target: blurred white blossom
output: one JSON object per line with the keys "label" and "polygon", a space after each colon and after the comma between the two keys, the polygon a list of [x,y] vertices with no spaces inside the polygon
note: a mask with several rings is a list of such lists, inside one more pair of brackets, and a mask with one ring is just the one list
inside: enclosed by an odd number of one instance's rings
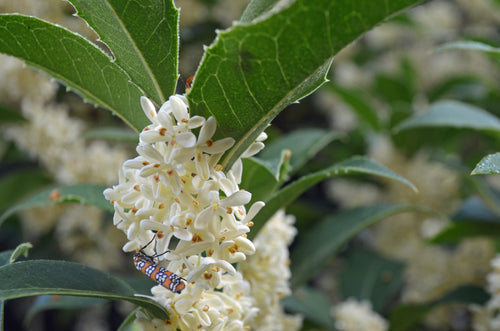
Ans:
{"label": "blurred white blossom", "polygon": [[491,260],[490,264],[492,269],[486,278],[487,282],[486,288],[491,296],[488,302],[483,306],[476,305],[472,306],[473,318],[473,326],[475,331],[494,331],[500,329],[500,255],[498,254]]}
{"label": "blurred white blossom", "polygon": [[296,229],[293,225],[295,218],[291,215],[285,215],[284,210],[279,210],[264,226],[259,232],[254,241],[256,253],[238,265],[238,270],[242,272],[244,277],[251,285],[251,294],[255,301],[259,311],[252,326],[254,330],[300,330],[302,323],[302,317],[297,315],[289,315],[284,312],[281,301],[285,297],[291,295],[289,281],[291,276],[289,254],[288,247],[297,233]]}
{"label": "blurred white blossom", "polygon": [[332,314],[335,319],[335,326],[337,330],[342,331],[384,331],[388,329],[388,325],[387,321],[373,310],[369,301],[362,301],[360,302],[352,298],[350,298],[336,305],[332,309]]}

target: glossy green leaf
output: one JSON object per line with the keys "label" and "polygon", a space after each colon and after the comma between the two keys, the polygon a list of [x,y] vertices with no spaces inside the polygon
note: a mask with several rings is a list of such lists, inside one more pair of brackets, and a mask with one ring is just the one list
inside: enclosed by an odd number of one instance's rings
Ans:
{"label": "glossy green leaf", "polygon": [[289,175],[293,175],[319,152],[335,139],[339,137],[340,133],[336,131],[320,129],[299,129],[280,137],[269,144],[258,154],[258,159],[262,160],[274,165],[271,169],[279,170],[279,166],[282,158],[280,153],[284,150],[288,150],[291,152],[290,161]]}
{"label": "glossy green leaf", "polygon": [[252,193],[252,201],[262,201],[268,198],[277,188],[279,183],[277,178],[268,167],[259,160],[255,158],[242,159],[244,169],[242,177],[242,181],[239,187],[247,191]]}
{"label": "glossy green leaf", "polygon": [[359,120],[367,125],[372,129],[378,131],[381,127],[379,119],[374,107],[372,107],[363,92],[354,88],[348,88],[333,84],[329,84],[328,87],[334,92],[339,95],[346,104],[350,106],[352,110],[357,116]]}
{"label": "glossy green leaf", "polygon": [[147,96],[159,105],[166,101],[170,95],[174,94],[177,81],[178,43],[178,11],[175,7],[172,0],[70,0],[77,10],[77,14],[84,19],[98,34],[101,40],[106,43],[112,52],[116,63],[128,73],[134,83],[141,87]]}
{"label": "glossy green leaf", "polygon": [[306,287],[304,286],[294,291],[292,296],[283,299],[283,305],[287,311],[293,314],[299,314],[314,323],[330,330],[334,329],[334,323],[330,312],[331,304],[325,294],[310,287]]}
{"label": "glossy green leaf", "polygon": [[412,189],[416,191],[416,187],[406,179],[398,175],[382,165],[364,157],[355,156],[347,160],[338,163],[328,168],[321,171],[309,174],[295,181],[276,192],[266,201],[266,205],[257,215],[254,219],[254,226],[248,236],[253,238],[266,221],[272,217],[277,210],[285,207],[292,202],[308,189],[318,183],[324,180],[335,176],[351,174],[362,174],[378,176],[398,181],[408,186]]}
{"label": "glossy green leaf", "polygon": [[489,296],[483,288],[475,286],[461,286],[449,292],[440,298],[431,302],[417,305],[406,304],[402,304],[395,308],[390,318],[390,324],[389,331],[403,331],[412,330],[423,317],[433,308],[439,305],[451,303],[475,304],[482,305],[488,300]]}
{"label": "glossy green leaf", "polygon": [[105,303],[107,301],[101,298],[87,297],[68,296],[52,295],[43,295],[38,297],[28,311],[25,317],[25,322],[28,326],[35,315],[43,311],[56,309],[63,310],[72,309],[76,310],[90,307]]}
{"label": "glossy green leaf", "polygon": [[122,118],[125,122],[139,132],[149,123],[140,105],[140,97],[143,93],[130,79],[128,75],[102,51],[96,46],[81,36],[59,26],[43,21],[38,18],[14,14],[1,14],[0,19],[0,52],[20,58],[30,65],[43,70],[92,103],[110,110]]}
{"label": "glossy green leaf", "polygon": [[120,277],[121,280],[125,282],[134,289],[135,293],[143,295],[151,295],[151,288],[157,284],[156,282],[147,277],[145,277],[139,273],[136,273],[136,274],[132,276]]}
{"label": "glossy green leaf", "polygon": [[113,300],[126,300],[144,308],[163,320],[168,317],[163,307],[157,303],[147,298],[134,295],[135,291],[126,283],[115,277],[99,270],[71,262],[46,260],[30,260],[7,265],[0,268],[0,300],[12,299],[29,296],[44,295],[48,294],[80,296]]}
{"label": "glossy green leaf", "polygon": [[417,207],[405,205],[387,205],[382,204],[371,206],[365,206],[343,211],[336,215],[330,216],[326,218],[299,238],[291,253],[291,258],[292,286],[296,287],[315,276],[332,256],[350,239],[363,229],[375,223],[392,215],[404,212],[418,211]]}
{"label": "glossy green leaf", "polygon": [[102,127],[104,128],[99,128],[87,131],[83,135],[84,138],[89,139],[100,139],[121,141],[128,142],[138,143],[139,139],[138,133],[128,129],[111,127]]}
{"label": "glossy green leaf", "polygon": [[478,163],[471,173],[471,175],[483,175],[500,174],[500,153],[495,153],[486,156]]}
{"label": "glossy green leaf", "polygon": [[274,117],[288,105],[310,94],[326,81],[325,77],[334,55],[358,37],[389,16],[419,1],[413,0],[359,0],[354,2],[350,0],[295,0],[281,10],[250,23],[238,24],[225,31],[219,32],[216,41],[208,47],[195,76],[188,98],[192,113],[205,116],[214,116],[218,123],[217,137],[235,137],[236,143],[220,162],[225,166],[230,166],[267,126]]}
{"label": "glossy green leaf", "polygon": [[58,203],[75,202],[94,206],[111,212],[114,210],[111,204],[104,198],[103,193],[104,189],[108,186],[93,184],[74,184],[76,185],[56,186],[44,190],[16,204],[7,210],[0,218],[0,224],[9,216],[22,210],[37,207],[52,205]]}
{"label": "glossy green leaf", "polygon": [[370,301],[374,310],[378,312],[382,312],[396,295],[403,285],[404,277],[404,264],[397,261],[388,259],[373,252],[365,250],[358,250],[347,256],[344,264],[345,268],[340,271],[339,280],[339,286],[341,294],[343,298],[357,298],[359,301],[366,300]]}
{"label": "glossy green leaf", "polygon": [[416,115],[402,122],[396,126],[395,131],[399,131],[404,130],[422,127],[445,127],[464,128],[478,130],[491,130],[500,131],[500,119],[480,108],[462,102],[454,101],[439,101],[430,106],[429,110],[425,113]]}

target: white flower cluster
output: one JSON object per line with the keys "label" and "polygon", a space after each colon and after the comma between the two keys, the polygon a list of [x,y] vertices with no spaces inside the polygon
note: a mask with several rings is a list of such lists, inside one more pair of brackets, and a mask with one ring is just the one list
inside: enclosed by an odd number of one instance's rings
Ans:
{"label": "white flower cluster", "polygon": [[384,331],[388,329],[388,324],[386,320],[375,312],[373,311],[369,301],[364,301],[360,302],[352,298],[350,298],[345,301],[333,307],[332,312],[334,316],[336,329],[343,331]]}
{"label": "white flower cluster", "polygon": [[500,254],[498,254],[491,260],[490,264],[493,270],[486,276],[487,282],[487,289],[491,296],[488,302],[483,306],[474,305],[471,307],[473,312],[473,327],[475,331],[492,331],[500,329],[500,258]]}
{"label": "white flower cluster", "polygon": [[[218,328],[226,330],[238,330],[244,327],[245,320],[256,313],[252,299],[248,296],[249,286],[231,264],[246,260],[246,255],[255,253],[255,246],[246,236],[252,219],[264,204],[260,202],[254,203],[247,212],[244,206],[251,200],[251,193],[239,189],[242,172],[242,163],[239,159],[226,174],[218,163],[222,154],[234,144],[234,139],[226,138],[216,141],[212,139],[216,129],[216,119],[189,115],[187,101],[184,96],[174,95],[157,112],[151,101],[145,97],[141,98],[142,108],[152,123],[142,131],[137,149],[139,156],[124,163],[119,176],[119,184],[104,192],[106,198],[112,202],[115,210],[114,224],[127,235],[128,241],[123,248],[125,252],[143,248],[157,232],[155,242],[144,249],[145,253],[152,255],[159,254],[159,264],[187,280],[188,285],[181,294],[176,294],[159,285],[152,289],[154,299],[161,303],[170,313],[168,328],[185,330]],[[263,146],[264,135],[247,150],[246,156],[258,152]],[[145,319],[140,313],[137,319],[142,323],[156,323]]]}
{"label": "white flower cluster", "polygon": [[272,218],[268,220],[255,239],[256,253],[248,258],[244,263],[238,264],[238,271],[242,272],[243,276],[251,285],[251,294],[255,301],[259,311],[252,324],[253,330],[299,330],[302,325],[302,317],[298,315],[289,315],[284,312],[281,300],[291,294],[289,282],[291,276],[288,246],[292,243],[297,231],[293,224],[295,220],[294,216],[285,214],[284,210],[279,210]]}

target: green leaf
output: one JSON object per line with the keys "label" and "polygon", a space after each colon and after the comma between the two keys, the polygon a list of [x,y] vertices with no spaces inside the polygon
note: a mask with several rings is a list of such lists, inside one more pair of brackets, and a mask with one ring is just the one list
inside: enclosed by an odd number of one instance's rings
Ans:
{"label": "green leaf", "polygon": [[361,174],[374,175],[398,181],[408,186],[416,192],[416,188],[411,182],[379,164],[364,157],[356,156],[341,162],[321,171],[312,173],[305,176],[286,186],[275,193],[266,201],[266,205],[257,215],[253,220],[254,226],[249,234],[250,239],[254,237],[258,231],[265,223],[269,219],[274,215],[277,210],[285,207],[292,202],[308,189],[318,183],[326,179],[336,176],[350,174]]}
{"label": "green leaf", "polygon": [[401,331],[412,330],[423,317],[433,308],[439,305],[451,303],[460,303],[469,304],[473,303],[483,305],[488,300],[489,296],[483,288],[475,286],[461,286],[449,292],[439,299],[427,303],[415,305],[407,304],[402,304],[395,308],[390,318],[390,324],[389,331]]}
{"label": "green leaf", "polygon": [[[464,222],[477,221],[494,223],[499,221],[499,215],[495,213],[493,209],[490,208],[490,205],[486,204],[486,201],[477,196],[471,196],[464,201],[457,211],[453,214],[452,219],[455,222]],[[492,192],[493,195],[497,192]]]}
{"label": "green leaf", "polygon": [[144,94],[135,84],[131,82],[128,75],[102,51],[96,46],[81,36],[59,26],[31,17],[14,14],[1,14],[0,19],[0,52],[20,58],[30,65],[43,70],[79,94],[85,99],[97,105],[108,109],[119,116],[129,125],[139,132],[148,124],[147,118],[140,108],[140,97]]}
{"label": "green leaf", "polygon": [[244,172],[243,170],[242,180],[240,187],[252,193],[252,201],[262,201],[266,199],[275,191],[278,186],[278,179],[275,174],[273,174],[269,168],[259,160],[255,158],[249,158],[245,159],[242,159]]}
{"label": "green leaf", "polygon": [[335,131],[320,129],[299,129],[280,137],[269,144],[259,153],[258,158],[276,166],[270,168],[272,169],[280,170],[278,164],[281,164],[281,153],[284,149],[291,151],[289,175],[293,175],[295,173],[319,152],[335,139],[339,137],[340,133]]}
{"label": "green leaf", "polygon": [[481,160],[476,166],[471,173],[471,175],[483,175],[500,174],[500,153],[495,153],[486,156],[483,158]]}
{"label": "green leaf", "polygon": [[444,98],[455,99],[468,99],[467,95],[474,94],[477,90],[485,88],[483,84],[480,79],[470,75],[460,75],[454,76],[437,83],[428,94],[429,101],[433,103],[434,102]]}
{"label": "green leaf", "polygon": [[252,0],[248,4],[240,18],[240,22],[249,22],[257,17],[270,11],[280,0]]}
{"label": "green leaf", "polygon": [[21,256],[27,257],[28,256],[28,252],[33,246],[31,243],[27,242],[28,243],[23,243],[17,246],[14,251],[13,251],[9,260],[9,263],[13,263]]}
{"label": "green leaf", "polygon": [[156,285],[157,285],[157,283],[149,278],[137,273],[136,275],[132,276],[120,277],[121,280],[125,282],[134,289],[135,293],[145,295],[151,295],[151,288]]}
{"label": "green leaf", "polygon": [[98,305],[106,302],[106,300],[98,298],[88,297],[65,296],[55,295],[43,295],[38,297],[28,311],[25,318],[25,324],[29,325],[35,315],[39,313],[47,310],[58,309],[72,309],[76,310],[90,307]]}
{"label": "green leaf", "polygon": [[404,278],[404,264],[400,262],[388,259],[370,251],[360,249],[346,257],[345,268],[340,272],[339,279],[340,290],[343,298],[348,298],[352,297],[360,300],[369,300],[372,304],[374,311],[381,312],[392,301],[403,284]]}
{"label": "green leaf", "polygon": [[128,142],[138,143],[139,138],[137,133],[128,129],[112,127],[104,127],[95,129],[87,131],[82,136],[87,139],[101,139],[121,141]]}
{"label": "green leaf", "polygon": [[419,211],[417,207],[405,205],[381,205],[365,206],[343,211],[336,215],[330,216],[326,218],[303,235],[299,239],[291,253],[291,258],[292,286],[296,287],[314,276],[331,257],[350,239],[363,229],[373,224],[378,221],[398,213],[413,211]]}
{"label": "green leaf", "polygon": [[0,331],[4,331],[4,301],[0,301]]}
{"label": "green leaf", "polygon": [[298,314],[302,315],[307,319],[318,325],[326,328],[330,330],[334,329],[334,323],[330,312],[331,304],[325,294],[310,287],[306,287],[304,286],[294,291],[292,296],[283,299],[283,305],[287,311],[293,314]]}
{"label": "green leaf", "polygon": [[101,40],[107,44],[115,58],[115,62],[127,72],[134,83],[141,87],[147,96],[159,105],[166,101],[170,95],[174,94],[178,76],[177,72],[178,52],[178,11],[171,0],[137,0],[133,1],[113,0],[70,0],[77,10],[77,14],[84,19],[98,34]]}
{"label": "green leaf", "polygon": [[141,331],[142,327],[137,323],[136,322],[136,314],[138,311],[142,311],[142,309],[141,308],[137,308],[129,314],[125,320],[123,321],[118,329],[118,331]]}
{"label": "green leaf", "polygon": [[466,50],[479,51],[494,55],[500,55],[500,48],[494,47],[490,45],[481,42],[473,41],[460,41],[456,42],[450,42],[438,47],[435,51],[458,50]]}
{"label": "green leaf", "polygon": [[375,110],[370,104],[363,92],[363,91],[353,88],[348,88],[342,87],[338,85],[332,84],[328,84],[329,88],[341,97],[344,102],[349,105],[358,118],[372,129],[376,131],[379,131],[381,127],[377,114]]}
{"label": "green leaf", "polygon": [[3,105],[0,105],[0,122],[1,124],[22,122],[26,121],[25,119],[20,113],[13,110]]}
{"label": "green leaf", "polygon": [[117,278],[102,271],[78,264],[64,261],[38,260],[32,260],[9,264],[0,268],[0,300],[5,300],[29,296],[44,295],[48,294],[80,296],[113,300],[125,300],[145,308],[156,316],[162,319],[167,319],[168,317],[163,307],[157,303],[147,298],[139,296],[134,296],[135,292],[129,285]]}
{"label": "green leaf", "polygon": [[446,243],[458,243],[464,239],[479,236],[496,237],[500,237],[500,223],[484,222],[477,221],[475,222],[454,222],[450,224],[443,230],[431,239],[430,238],[430,243],[437,243],[441,244]]}
{"label": "green leaf", "polygon": [[354,40],[389,16],[419,1],[413,0],[397,0],[389,1],[359,0],[354,2],[350,0],[295,0],[288,6],[264,18],[243,24],[237,24],[228,30],[219,32],[216,41],[207,49],[195,76],[192,87],[187,96],[193,114],[216,117],[218,125],[217,137],[233,137],[237,142],[221,161],[222,166],[229,167],[269,124],[274,117],[288,105],[310,94],[326,81],[325,77],[334,55]]}
{"label": "green leaf", "polygon": [[500,131],[500,121],[498,118],[484,110],[472,105],[456,101],[440,101],[431,105],[429,109],[426,113],[416,115],[398,124],[394,130],[398,131],[422,127],[445,127],[464,128],[478,130],[491,130]]}
{"label": "green leaf", "polygon": [[0,179],[0,213],[5,212],[8,208],[21,199],[46,186],[52,183],[52,179],[47,176],[41,169],[26,168],[28,169],[21,169],[9,173],[1,178]]}
{"label": "green leaf", "polygon": [[76,185],[56,186],[44,190],[24,200],[8,209],[0,218],[0,224],[8,217],[13,214],[22,210],[37,207],[52,205],[58,203],[76,202],[97,207],[112,212],[114,207],[104,198],[103,191],[108,187],[104,185],[90,184],[74,184]]}
{"label": "green leaf", "polygon": [[407,81],[401,77],[383,74],[380,74],[375,77],[374,90],[374,94],[380,99],[381,99],[397,109],[397,108],[410,103],[413,99],[415,94],[413,92]]}
{"label": "green leaf", "polygon": [[9,250],[1,252],[0,253],[0,267],[14,262],[21,256],[27,257],[29,249],[33,248],[31,243],[23,243],[19,245],[13,250]]}
{"label": "green leaf", "polygon": [[[479,197],[473,197],[467,200],[464,206],[468,208],[469,215],[471,210],[475,211],[475,214],[481,213],[484,215],[476,219],[488,220],[486,215],[490,214],[490,219],[497,220],[500,213],[500,193],[493,186],[486,181],[487,177],[483,176],[468,176],[463,177],[470,182],[477,193]],[[471,206],[466,203],[471,203],[470,200],[472,200],[472,203],[476,203],[476,208],[482,208],[480,209],[471,209]],[[460,210],[461,213],[465,210]],[[478,200],[479,198],[479,202],[473,200]],[[492,214],[495,216],[491,217],[491,215]]]}
{"label": "green leaf", "polygon": [[10,263],[10,257],[11,257],[14,250],[6,250],[8,251],[4,251],[0,252],[0,266],[6,265]]}

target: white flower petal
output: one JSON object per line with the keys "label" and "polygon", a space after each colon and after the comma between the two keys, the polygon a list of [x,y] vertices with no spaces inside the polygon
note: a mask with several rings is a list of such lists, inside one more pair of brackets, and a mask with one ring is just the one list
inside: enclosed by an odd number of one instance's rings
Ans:
{"label": "white flower petal", "polygon": [[172,109],[172,111],[178,123],[180,123],[184,120],[185,121],[189,120],[189,115],[188,113],[186,104],[179,97],[175,96],[171,96],[169,99]]}
{"label": "white flower petal", "polygon": [[233,165],[228,173],[228,178],[232,179],[231,180],[237,184],[240,184],[241,182],[242,175],[243,169],[243,165],[240,157]]}
{"label": "white flower petal", "polygon": [[222,200],[221,200],[220,204],[222,207],[239,206],[247,204],[251,199],[252,194],[247,191],[241,190],[234,193],[228,197]]}
{"label": "white flower petal", "polygon": [[240,236],[234,240],[235,244],[239,245],[238,246],[238,251],[239,251],[247,255],[251,255],[254,254],[256,249],[253,243],[253,242],[246,238]]}
{"label": "white flower petal", "polygon": [[159,132],[155,130],[149,130],[145,131],[142,131],[140,134],[140,138],[141,142],[148,143],[153,143],[159,141],[164,141],[167,139],[164,137],[160,136]]}
{"label": "white flower petal", "polygon": [[149,144],[145,144],[143,145],[139,145],[137,148],[137,152],[141,155],[149,159],[153,162],[161,163],[163,159],[163,157],[161,153],[152,146]]}
{"label": "white flower petal", "polygon": [[256,154],[266,146],[261,142],[253,142],[249,147],[241,156],[241,158],[247,158],[252,156]]}
{"label": "white flower petal", "polygon": [[197,116],[197,115],[191,117],[188,124],[188,129],[194,129],[204,125],[205,121],[205,118],[201,116]]}
{"label": "white flower petal", "polygon": [[125,161],[123,165],[125,167],[133,169],[140,169],[145,165],[144,162],[146,162],[142,157],[138,157],[133,159]]}
{"label": "white flower petal", "polygon": [[261,132],[257,138],[256,137],[256,141],[261,142],[267,139],[268,137],[268,136],[265,132]]}
{"label": "white flower petal", "polygon": [[125,252],[129,252],[134,251],[139,248],[140,248],[138,243],[134,241],[129,241],[123,246],[122,250]]}
{"label": "white flower petal", "polygon": [[253,219],[256,215],[265,205],[266,204],[262,201],[258,201],[254,203],[253,203],[249,209],[246,216],[243,221],[245,223],[247,223]]}
{"label": "white flower petal", "polygon": [[213,142],[209,145],[203,146],[203,151],[210,154],[214,154],[223,153],[234,145],[235,141],[233,138],[224,138]]}
{"label": "white flower petal", "polygon": [[140,170],[139,175],[142,177],[148,177],[158,172],[158,168],[156,164],[151,164],[144,167]]}
{"label": "white flower petal", "polygon": [[155,107],[153,103],[147,97],[141,96],[140,100],[141,106],[144,112],[148,118],[151,122],[151,123],[155,123],[155,119],[157,115]]}
{"label": "white flower petal", "polygon": [[189,230],[185,229],[175,229],[174,233],[173,233],[175,237],[181,240],[187,241],[191,241],[193,237],[193,235]]}
{"label": "white flower petal", "polygon": [[171,114],[164,111],[160,110],[157,117],[158,121],[161,125],[162,127],[166,129],[165,135],[168,136],[172,136],[174,133],[174,126],[173,126]]}
{"label": "white flower petal", "polygon": [[177,143],[182,146],[186,148],[194,147],[196,144],[196,137],[193,133],[189,132],[182,132],[184,133],[177,134],[175,137]]}
{"label": "white flower petal", "polygon": [[208,118],[203,126],[200,130],[200,132],[198,138],[198,143],[200,144],[204,144],[207,140],[211,139],[214,134],[217,126],[216,119],[212,116]]}
{"label": "white flower petal", "polygon": [[208,207],[199,213],[196,218],[194,222],[194,228],[197,229],[205,229],[209,226],[208,225],[212,220],[214,216],[214,211],[212,207]]}

